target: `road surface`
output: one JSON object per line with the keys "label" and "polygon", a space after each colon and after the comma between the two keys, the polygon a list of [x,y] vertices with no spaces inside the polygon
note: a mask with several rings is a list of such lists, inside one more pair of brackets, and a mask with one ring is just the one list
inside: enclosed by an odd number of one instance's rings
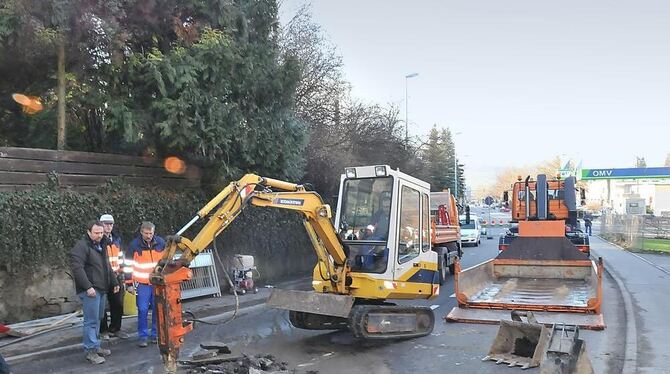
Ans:
{"label": "road surface", "polygon": [[[517,370],[481,361],[497,331],[498,326],[473,324],[447,323],[441,319],[455,304],[453,294],[453,280],[451,276],[437,299],[421,303],[425,305],[436,305],[436,328],[430,336],[406,341],[383,343],[364,343],[354,340],[348,332],[320,332],[297,330],[290,326],[286,312],[267,308],[261,305],[243,310],[233,322],[225,325],[211,326],[199,325],[192,334],[187,335],[182,357],[186,357],[196,351],[200,341],[222,341],[228,343],[234,351],[249,354],[271,354],[288,363],[290,368],[299,374],[314,371],[321,373],[405,373],[416,371],[423,373],[511,373]],[[20,364],[14,367],[15,373],[74,373],[95,371],[102,373],[162,373],[162,365],[156,347],[138,348],[134,340],[111,343],[113,354],[104,365],[93,367],[85,362],[82,353]],[[619,373],[623,369],[626,331],[624,303],[614,280],[606,275],[604,285],[606,331],[581,331],[597,373]],[[497,255],[497,238],[503,229],[497,228],[491,230],[494,236],[492,240],[483,239],[480,247],[466,247],[462,262],[464,267],[472,266]],[[531,369],[525,373],[537,373],[538,369]]]}

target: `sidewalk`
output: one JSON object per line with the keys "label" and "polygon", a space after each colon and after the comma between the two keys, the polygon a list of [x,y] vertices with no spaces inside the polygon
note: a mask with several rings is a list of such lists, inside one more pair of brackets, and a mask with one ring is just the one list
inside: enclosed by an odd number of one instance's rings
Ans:
{"label": "sidewalk", "polygon": [[[0,353],[11,365],[31,360],[49,358],[82,350],[82,328],[80,324],[74,326],[43,334],[0,349]],[[183,301],[183,310],[192,312],[198,319],[223,313],[233,311],[236,305],[235,296],[231,294],[225,294],[221,297],[206,297]],[[273,288],[259,287],[258,294],[249,293],[239,296],[239,309],[246,308],[265,303]],[[121,329],[129,334],[130,338],[126,340],[134,344],[137,338],[137,316],[124,317]],[[275,288],[294,289],[307,289],[311,282],[306,278],[286,281],[275,284]],[[12,341],[9,338],[0,340],[0,346]],[[114,337],[111,341],[121,341],[121,339]]]}
{"label": "sidewalk", "polygon": [[[670,310],[670,274],[655,266],[636,254],[624,250],[596,236],[591,236],[591,252],[593,257],[603,257],[607,271],[611,273],[621,280],[622,292],[630,294],[633,321],[627,319],[627,324],[634,326],[633,330],[636,340],[632,342],[636,350],[636,367],[632,369],[637,373],[670,373],[668,363],[670,359],[670,325],[668,321],[668,310]],[[626,343],[622,336],[622,344]]]}

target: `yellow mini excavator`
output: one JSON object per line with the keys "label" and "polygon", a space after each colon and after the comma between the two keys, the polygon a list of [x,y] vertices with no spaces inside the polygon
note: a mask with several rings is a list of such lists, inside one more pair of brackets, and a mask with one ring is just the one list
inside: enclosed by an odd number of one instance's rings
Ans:
{"label": "yellow mini excavator", "polygon": [[[293,210],[302,215],[305,227],[318,258],[313,274],[313,291],[274,290],[268,301],[270,306],[289,310],[290,321],[297,328],[322,330],[349,329],[355,336],[365,339],[392,339],[424,336],[433,332],[434,314],[429,307],[402,306],[391,303],[389,299],[431,299],[439,294],[439,272],[445,261],[438,261],[438,254],[431,246],[429,184],[383,165],[346,168],[341,177],[337,213],[333,224],[330,206],[324,203],[319,195],[306,186],[248,174],[227,186],[200,210],[194,218],[175,235],[168,238],[164,255],[151,276],[157,304],[159,347],[168,372],[174,372],[180,345],[194,325],[182,317],[180,283],[193,277],[188,265],[196,255],[210,245],[221,232],[227,228],[247,205]],[[199,219],[208,219],[193,240],[181,235]],[[179,251],[181,256],[174,259]]]}

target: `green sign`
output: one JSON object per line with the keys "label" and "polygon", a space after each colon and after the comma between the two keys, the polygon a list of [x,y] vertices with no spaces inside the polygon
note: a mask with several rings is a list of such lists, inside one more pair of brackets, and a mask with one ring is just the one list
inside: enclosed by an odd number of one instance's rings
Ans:
{"label": "green sign", "polygon": [[649,168],[621,168],[599,169],[581,169],[581,180],[587,180],[612,179],[657,179],[670,178],[670,167],[653,167]]}

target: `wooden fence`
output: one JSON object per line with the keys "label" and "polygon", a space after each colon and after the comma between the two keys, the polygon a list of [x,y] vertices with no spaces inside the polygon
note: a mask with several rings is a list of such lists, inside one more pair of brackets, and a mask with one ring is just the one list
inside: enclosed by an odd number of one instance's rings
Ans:
{"label": "wooden fence", "polygon": [[90,191],[106,183],[112,178],[120,178],[127,183],[135,185],[165,186],[175,188],[192,188],[200,186],[200,170],[193,166],[188,166],[183,174],[173,174],[166,171],[163,166],[162,160],[151,158],[122,155],[94,153],[73,151],[60,151],[40,149],[0,147],[0,191],[7,191],[28,189],[48,181],[48,174],[54,172],[61,186],[69,186],[77,190]]}

